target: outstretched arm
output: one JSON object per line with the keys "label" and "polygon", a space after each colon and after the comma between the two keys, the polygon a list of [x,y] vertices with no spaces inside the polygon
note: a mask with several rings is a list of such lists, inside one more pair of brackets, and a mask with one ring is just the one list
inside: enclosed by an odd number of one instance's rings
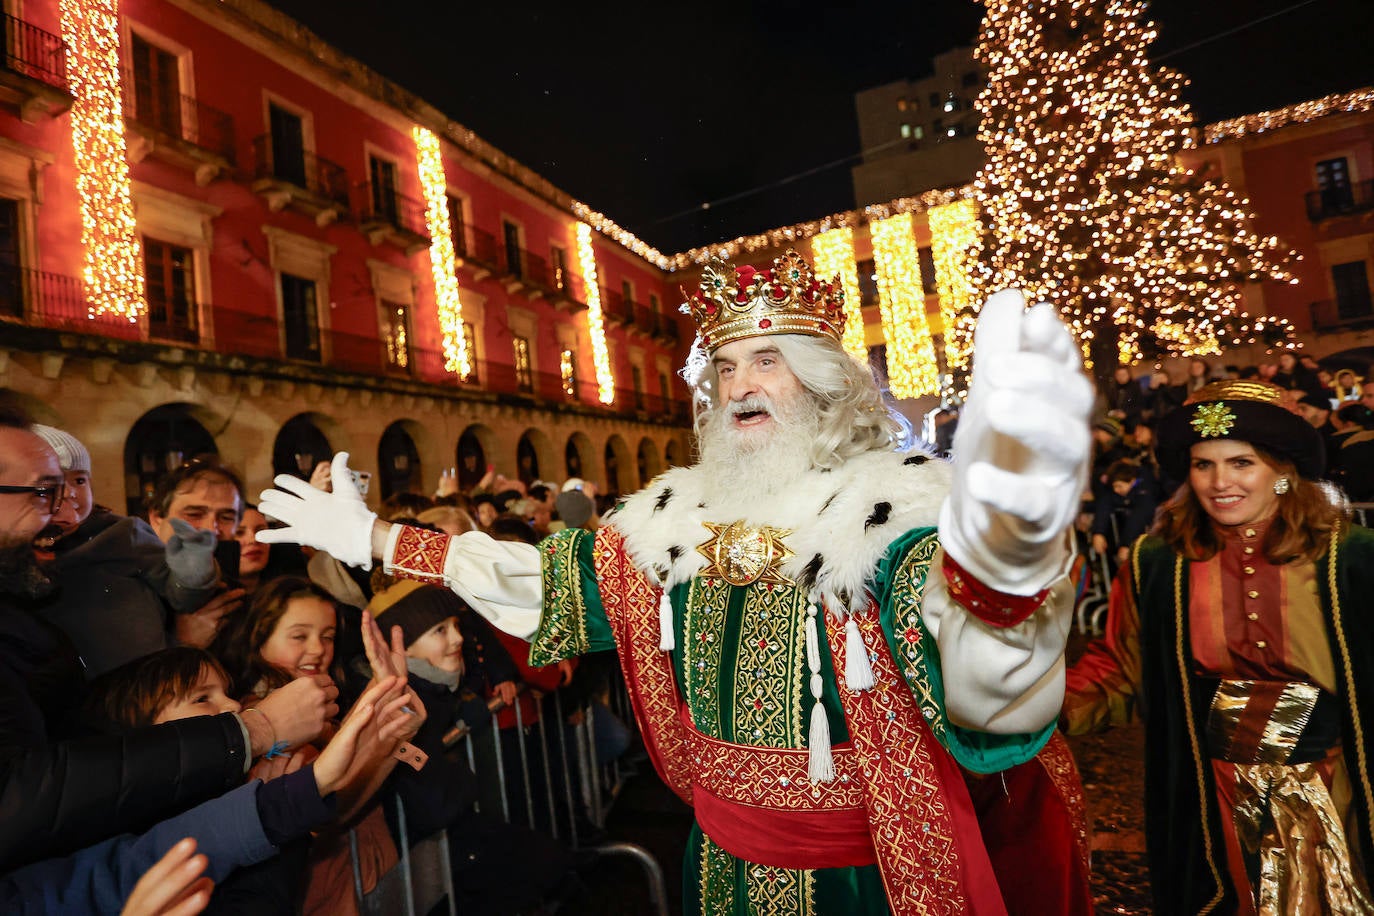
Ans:
{"label": "outstretched arm", "polygon": [[944,556],[927,583],[922,617],[939,646],[950,720],[966,727],[1000,733],[1033,731],[1054,720],[1063,696],[1063,654],[1074,594],[1064,578],[1073,555],[1068,526],[1077,513],[1091,447],[1087,420],[1094,397],[1091,384],[1082,372],[1078,347],[1049,304],[1027,308],[1020,291],[1009,290],[991,296],[980,314],[970,392],[954,443],[954,484],[941,512],[939,534]]}
{"label": "outstretched arm", "polygon": [[515,542],[499,542],[477,531],[456,537],[383,522],[367,508],[354,486],[348,468],[348,453],[340,452],[333,458],[331,476],[334,491],[327,493],[287,474],[275,478],[276,489],[262,491],[259,508],[265,515],[286,523],[287,527],[262,531],[256,536],[264,543],[300,543],[324,550],[346,564],[370,568],[374,556],[383,559],[388,574],[430,581],[448,586],[499,629],[528,639],[538,626],[542,602],[540,552],[531,545]]}

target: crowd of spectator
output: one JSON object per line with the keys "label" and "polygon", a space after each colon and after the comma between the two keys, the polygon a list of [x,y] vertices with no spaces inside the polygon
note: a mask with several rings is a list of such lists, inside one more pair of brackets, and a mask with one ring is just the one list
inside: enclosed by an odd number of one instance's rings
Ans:
{"label": "crowd of spectator", "polygon": [[1250,366],[1214,365],[1198,357],[1189,362],[1185,376],[1177,380],[1160,367],[1146,373],[1125,365],[1116,368],[1111,379],[1099,386],[1099,412],[1093,431],[1095,445],[1090,490],[1086,495],[1080,527],[1086,531],[1095,552],[1106,556],[1114,567],[1132,542],[1151,526],[1157,506],[1169,497],[1181,481],[1171,480],[1161,469],[1154,455],[1154,429],[1162,418],[1183,405],[1192,391],[1219,379],[1246,379],[1271,383],[1285,390],[1286,406],[1320,431],[1326,448],[1326,480],[1338,487],[1352,503],[1374,502],[1374,379],[1351,368],[1326,369],[1314,356],[1284,351],[1273,361]]}
{"label": "crowd of spectator", "polygon": [[[531,756],[516,752],[541,717],[569,730],[592,716],[603,756],[626,751],[630,733],[600,702],[609,672],[603,659],[532,669],[520,641],[495,630],[448,589],[349,567],[324,553],[255,539],[274,522],[247,501],[239,476],[212,456],[195,459],[160,480],[141,519],[123,516],[94,502],[94,470],[86,447],[67,431],[38,425],[12,406],[0,405],[0,815],[0,911],[159,913],[178,902],[189,912],[356,913],[355,869],[365,894],[398,860],[394,799],[400,799],[411,843],[447,829],[458,910],[494,914],[548,911],[577,890],[578,855],[554,838],[560,816],[585,837],[596,830],[559,785],[560,811],[542,803],[567,773],[524,772],[535,788],[505,800],[514,810],[488,800],[492,784],[452,747],[454,735],[489,731],[506,750],[495,769]],[[490,470],[475,489],[461,493],[454,473],[442,473],[432,494],[396,493],[382,502],[381,517],[455,534],[473,530],[532,543],[560,527],[599,525],[598,491],[586,480],[523,483]],[[314,469],[311,486],[357,486],[333,480],[328,462]]]}

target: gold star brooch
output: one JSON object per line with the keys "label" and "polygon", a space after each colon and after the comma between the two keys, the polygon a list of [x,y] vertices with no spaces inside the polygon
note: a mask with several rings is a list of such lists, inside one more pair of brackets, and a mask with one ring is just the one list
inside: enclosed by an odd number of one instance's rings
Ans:
{"label": "gold star brooch", "polygon": [[1202,438],[1224,437],[1229,433],[1235,422],[1236,416],[1224,402],[1213,402],[1199,405],[1189,423]]}
{"label": "gold star brooch", "polygon": [[785,545],[782,539],[792,531],[763,526],[751,526],[740,520],[727,525],[702,522],[711,533],[711,537],[696,548],[709,562],[699,575],[706,577],[718,577],[735,586],[746,586],[756,582],[787,585],[794,584],[778,571],[782,563],[794,555]]}

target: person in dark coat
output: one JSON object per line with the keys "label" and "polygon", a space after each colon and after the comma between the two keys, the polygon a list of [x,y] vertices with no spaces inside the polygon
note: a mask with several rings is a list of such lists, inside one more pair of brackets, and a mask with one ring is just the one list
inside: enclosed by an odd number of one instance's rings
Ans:
{"label": "person in dark coat", "polygon": [[62,740],[80,702],[83,679],[79,658],[70,640],[35,609],[56,588],[51,571],[36,559],[32,543],[64,512],[65,484],[55,452],[29,428],[28,418],[12,408],[0,408],[0,629],[0,824],[0,873],[48,857],[66,855],[119,833],[136,832],[240,784],[254,752],[264,753],[277,738],[293,745],[318,735],[336,693],[307,679],[272,702],[268,711],[276,736],[254,716],[247,723],[232,713],[151,727],[121,737]]}

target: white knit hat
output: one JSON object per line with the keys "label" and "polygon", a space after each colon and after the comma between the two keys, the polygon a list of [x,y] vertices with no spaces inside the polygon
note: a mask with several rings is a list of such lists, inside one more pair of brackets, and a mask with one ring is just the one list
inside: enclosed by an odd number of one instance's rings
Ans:
{"label": "white knit hat", "polygon": [[34,424],[31,428],[33,432],[46,441],[56,452],[62,471],[91,471],[91,462],[88,450],[77,438],[62,430],[41,424]]}

